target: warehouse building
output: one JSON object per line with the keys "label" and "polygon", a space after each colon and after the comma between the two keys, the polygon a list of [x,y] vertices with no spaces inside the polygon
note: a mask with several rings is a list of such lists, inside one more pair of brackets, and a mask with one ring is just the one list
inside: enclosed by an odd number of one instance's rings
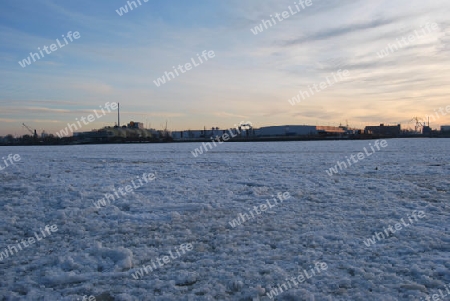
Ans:
{"label": "warehouse building", "polygon": [[274,126],[262,127],[255,131],[255,135],[259,137],[267,137],[288,136],[300,136],[317,135],[317,131],[316,126],[298,125],[285,125],[283,126]]}
{"label": "warehouse building", "polygon": [[241,128],[240,131],[237,129],[224,129],[222,130],[217,127],[216,128],[212,128],[208,130],[204,129],[205,130],[195,130],[173,131],[171,132],[172,138],[179,141],[186,140],[205,139],[209,140],[212,137],[223,136],[221,135],[228,134],[234,137],[243,137],[247,136],[247,130]]}
{"label": "warehouse building", "polygon": [[326,126],[316,126],[316,129],[319,134],[328,134],[335,135],[346,134],[348,130],[347,129],[346,127],[342,127]]}
{"label": "warehouse building", "polygon": [[386,126],[383,124],[378,125],[380,126],[366,126],[364,132],[366,134],[376,135],[385,136],[389,136],[396,137],[400,135],[401,133],[401,128],[400,124],[399,124],[395,126]]}

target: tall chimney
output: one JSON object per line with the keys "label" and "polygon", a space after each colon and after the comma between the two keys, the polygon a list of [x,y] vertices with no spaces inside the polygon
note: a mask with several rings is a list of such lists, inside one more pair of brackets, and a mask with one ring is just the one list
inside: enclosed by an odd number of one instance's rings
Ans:
{"label": "tall chimney", "polygon": [[118,103],[118,127],[120,127],[120,103]]}

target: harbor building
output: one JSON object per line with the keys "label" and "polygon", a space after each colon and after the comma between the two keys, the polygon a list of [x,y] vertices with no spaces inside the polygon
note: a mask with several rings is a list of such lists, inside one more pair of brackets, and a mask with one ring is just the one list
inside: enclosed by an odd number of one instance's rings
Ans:
{"label": "harbor building", "polygon": [[401,128],[400,124],[399,124],[395,126],[387,126],[383,124],[378,125],[380,126],[366,126],[364,132],[366,134],[380,136],[398,137],[401,133]]}

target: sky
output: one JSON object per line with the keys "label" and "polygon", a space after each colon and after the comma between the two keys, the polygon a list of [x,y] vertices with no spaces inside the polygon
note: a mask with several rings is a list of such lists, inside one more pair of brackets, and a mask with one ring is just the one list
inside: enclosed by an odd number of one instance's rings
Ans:
{"label": "sky", "polygon": [[[450,68],[450,2],[443,0],[422,1],[414,0],[312,0],[302,6],[298,1],[238,0],[217,1],[197,0],[135,1],[137,7],[122,0],[76,1],[35,0],[2,0],[0,7],[0,136],[28,134],[22,123],[39,132],[54,133],[113,102],[121,103],[121,124],[134,120],[152,128],[173,130],[212,128],[230,128],[242,121],[251,122],[256,127],[275,125],[346,125],[361,128],[367,125],[402,124],[402,128],[414,128],[413,118],[434,114],[437,118],[431,124],[432,129],[450,123],[450,114],[444,110],[450,104],[449,92]],[[114,111],[82,125],[81,132],[117,124],[117,113]],[[156,82],[175,67],[192,63],[190,70],[177,71],[179,75],[158,86]],[[50,53],[33,61],[29,56],[42,50],[45,45]],[[309,92],[293,105],[289,102],[301,92]],[[198,56],[205,52],[215,54],[200,62]],[[69,33],[79,32],[78,39],[67,40]],[[257,35],[254,27],[261,25],[263,19],[266,25]],[[126,6],[128,12],[119,9]],[[23,63],[28,57],[30,64]]]}

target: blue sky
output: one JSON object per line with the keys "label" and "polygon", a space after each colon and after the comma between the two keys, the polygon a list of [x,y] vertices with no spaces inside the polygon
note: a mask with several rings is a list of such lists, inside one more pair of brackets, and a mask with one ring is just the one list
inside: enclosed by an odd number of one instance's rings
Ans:
{"label": "blue sky", "polygon": [[[199,129],[212,127],[229,128],[242,121],[251,121],[255,126],[292,124],[337,125],[348,122],[351,126],[362,127],[370,124],[387,123],[413,127],[409,122],[414,116],[423,117],[450,104],[448,83],[449,79],[450,3],[446,0],[420,1],[312,0],[312,5],[256,35],[250,30],[275,13],[281,13],[294,5],[294,1],[239,0],[223,1],[159,1],[151,0],[121,16],[115,11],[128,3],[120,0],[96,1],[79,0],[74,1],[36,0],[22,1],[2,0],[0,13],[0,135],[27,133],[21,126],[23,121],[31,127],[55,133],[77,118],[90,114],[108,101],[121,103],[121,122],[140,121],[154,128],[164,128],[167,119],[169,129]],[[215,57],[159,87],[152,82],[176,65],[188,63],[205,49],[214,51]],[[54,43],[70,31],[78,31],[82,37],[23,68],[17,63],[44,46]],[[319,83],[340,69],[348,71],[350,76],[292,106],[288,101],[311,85]],[[381,59],[377,53],[428,23],[436,23],[438,28]],[[85,131],[115,124],[117,114],[111,114],[82,127]],[[450,115],[440,114],[433,127],[450,123]]]}

